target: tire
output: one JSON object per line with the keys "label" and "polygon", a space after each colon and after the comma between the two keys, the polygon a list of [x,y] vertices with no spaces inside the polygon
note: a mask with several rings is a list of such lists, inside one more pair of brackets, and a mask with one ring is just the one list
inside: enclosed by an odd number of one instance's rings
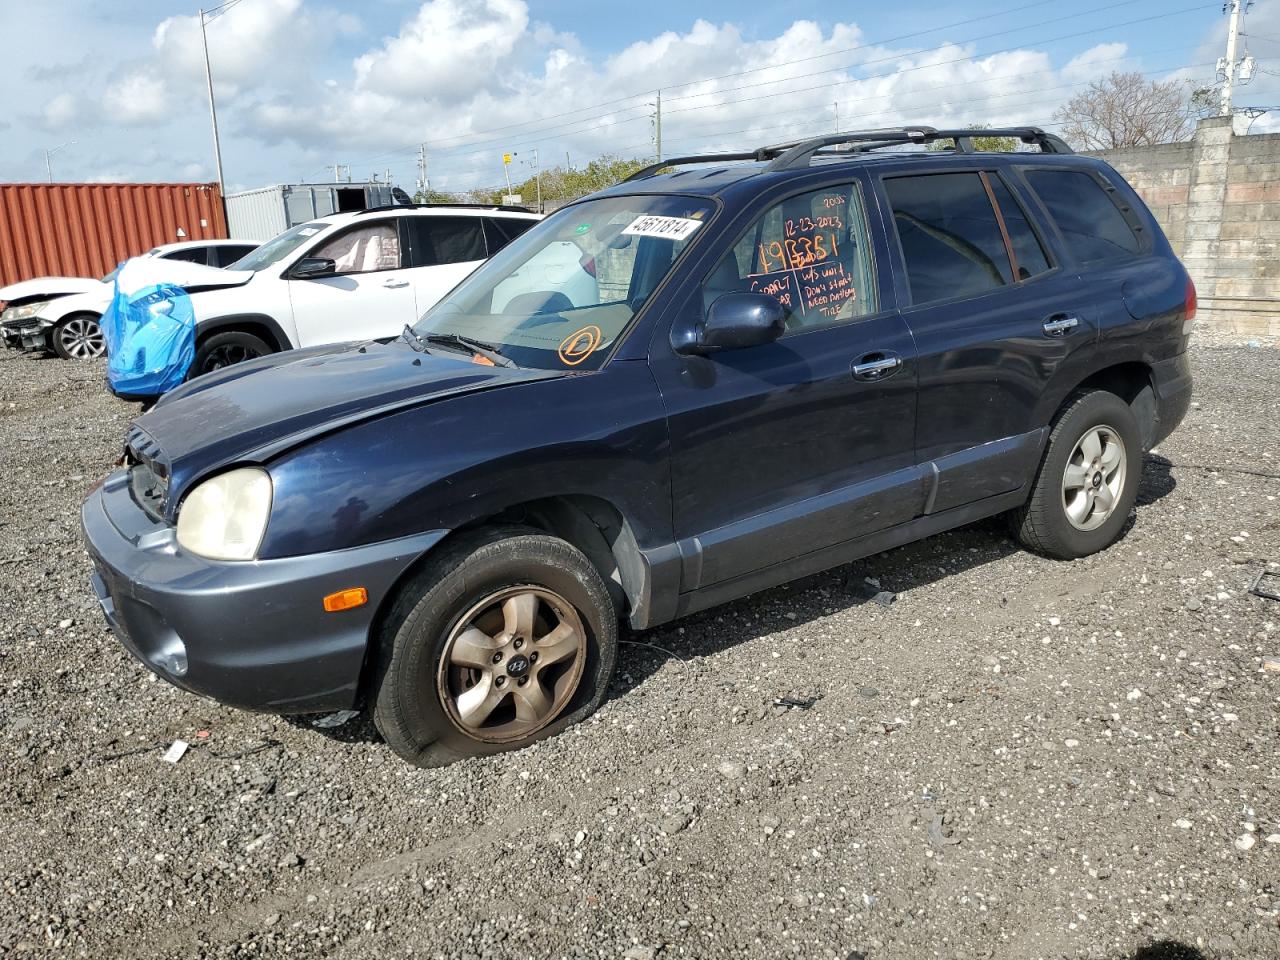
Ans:
{"label": "tire", "polygon": [[189,378],[272,353],[271,347],[259,337],[242,331],[228,331],[212,334],[199,343],[189,375]]}
{"label": "tire", "polygon": [[[1028,502],[1010,515],[1015,536],[1029,549],[1057,559],[1075,559],[1095,553],[1111,545],[1118,538],[1136,501],[1143,457],[1141,432],[1130,406],[1113,393],[1097,390],[1077,392],[1067,399],[1055,422]],[[1087,442],[1090,436],[1099,442],[1096,449]],[[1085,452],[1099,454],[1090,460]]]}
{"label": "tire", "polygon": [[53,352],[59,357],[66,360],[86,360],[99,358],[106,355],[105,339],[101,328],[99,315],[87,314],[75,314],[64,319],[50,331],[50,340]]}
{"label": "tire", "polygon": [[378,636],[372,686],[372,714],[376,726],[393,751],[413,765],[429,767],[520,748],[557,733],[591,714],[603,701],[616,664],[618,619],[605,582],[584,555],[569,543],[526,527],[501,527],[464,534],[435,557],[400,590]]}

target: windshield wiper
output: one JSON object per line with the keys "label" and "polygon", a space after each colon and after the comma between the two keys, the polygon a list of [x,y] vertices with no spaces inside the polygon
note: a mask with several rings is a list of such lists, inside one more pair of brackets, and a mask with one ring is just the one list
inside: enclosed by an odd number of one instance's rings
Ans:
{"label": "windshield wiper", "polygon": [[426,343],[413,329],[410,325],[406,324],[399,338],[404,340],[417,352],[424,352],[426,349]]}
{"label": "windshield wiper", "polygon": [[414,333],[415,338],[422,342],[431,343],[464,348],[498,366],[510,368],[518,368],[517,364],[511,359],[501,355],[496,346],[479,341],[454,333],[432,333],[423,338]]}

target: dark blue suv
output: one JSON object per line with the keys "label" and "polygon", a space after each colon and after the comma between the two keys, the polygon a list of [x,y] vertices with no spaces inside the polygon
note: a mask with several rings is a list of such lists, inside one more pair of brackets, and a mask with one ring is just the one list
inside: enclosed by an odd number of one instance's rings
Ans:
{"label": "dark blue suv", "polygon": [[[620,620],[636,630],[990,515],[1007,514],[1020,541],[1052,557],[1071,559],[1105,548],[1120,535],[1134,504],[1144,452],[1176,428],[1190,401],[1188,350],[1195,291],[1150,213],[1115,171],[1037,129],[947,131],[921,127],[842,134],[738,154],[672,159],[559,211],[509,245],[394,341],[283,352],[201,377],[172,392],[130,428],[123,466],[91,493],[82,510],[97,592],[112,628],[142,662],[173,684],[242,707],[290,714],[369,706],[380,732],[399,755],[423,766],[521,746],[586,717],[603,699],[615,662]],[[1040,151],[975,153],[969,136],[1011,135]]]}

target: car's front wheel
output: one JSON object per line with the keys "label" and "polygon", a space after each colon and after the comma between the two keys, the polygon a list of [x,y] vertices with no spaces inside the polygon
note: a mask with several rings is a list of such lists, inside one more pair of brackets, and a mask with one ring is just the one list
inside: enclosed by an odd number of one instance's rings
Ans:
{"label": "car's front wheel", "polygon": [[231,365],[264,356],[272,352],[267,343],[257,336],[241,331],[227,331],[210,335],[199,343],[190,372],[191,377],[215,371]]}
{"label": "car's front wheel", "polygon": [[526,528],[507,526],[464,535],[434,558],[403,588],[382,628],[373,694],[373,719],[394,752],[418,766],[439,766],[462,758],[520,748],[557,732],[589,715],[603,700],[616,660],[618,620],[603,578],[581,552],[563,540]]}
{"label": "car's front wheel", "polygon": [[106,354],[105,338],[102,331],[99,317],[93,314],[76,314],[61,321],[51,332],[51,345],[56,355],[63,359],[76,360],[87,360],[101,357]]}
{"label": "car's front wheel", "polygon": [[1136,501],[1143,457],[1139,426],[1130,406],[1118,396],[1103,390],[1077,392],[1066,402],[1055,423],[1029,501],[1011,516],[1014,532],[1025,546],[1058,559],[1075,559],[1102,550],[1118,538]]}

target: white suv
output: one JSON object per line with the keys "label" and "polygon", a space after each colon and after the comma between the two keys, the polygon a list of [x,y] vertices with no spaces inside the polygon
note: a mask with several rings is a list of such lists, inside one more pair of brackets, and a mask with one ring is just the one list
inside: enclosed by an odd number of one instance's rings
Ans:
{"label": "white suv", "polygon": [[[99,322],[114,293],[113,279],[117,271],[113,271],[100,280],[76,277],[43,277],[31,279],[0,288],[0,300],[7,304],[0,318],[0,331],[7,346],[32,352],[52,351],[65,359],[85,360],[102,356],[106,350]],[[240,240],[198,240],[160,245],[144,253],[141,257],[205,266],[224,267],[251,252],[258,244]]]}
{"label": "white suv", "polygon": [[[333,215],[298,225],[272,239],[225,270],[210,270],[181,284],[189,291],[197,326],[196,356],[189,375],[196,375],[279,350],[339,342],[396,336],[484,261],[541,219],[538,215],[519,208],[454,205],[408,206],[404,205]],[[576,262],[564,265],[564,273],[576,272],[594,286],[588,270]]]}

